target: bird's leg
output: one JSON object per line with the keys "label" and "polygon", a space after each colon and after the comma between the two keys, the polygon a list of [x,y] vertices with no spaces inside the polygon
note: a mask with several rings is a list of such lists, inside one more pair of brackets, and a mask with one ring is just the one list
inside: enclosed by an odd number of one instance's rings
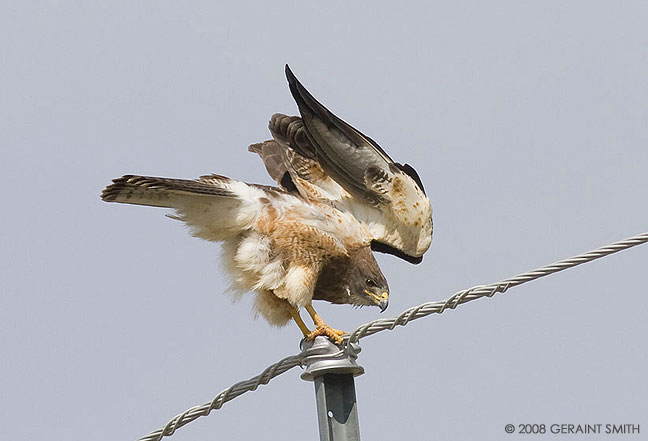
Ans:
{"label": "bird's leg", "polygon": [[306,338],[311,332],[306,325],[303,320],[302,320],[298,310],[291,305],[287,305],[288,309],[290,313],[290,314],[297,325],[304,335]]}
{"label": "bird's leg", "polygon": [[305,305],[305,309],[311,317],[316,327],[316,329],[309,333],[306,337],[307,340],[311,340],[320,335],[327,336],[338,344],[342,343],[343,339],[342,338],[343,335],[347,334],[345,331],[334,329],[327,325],[321,317],[316,312],[310,303]]}

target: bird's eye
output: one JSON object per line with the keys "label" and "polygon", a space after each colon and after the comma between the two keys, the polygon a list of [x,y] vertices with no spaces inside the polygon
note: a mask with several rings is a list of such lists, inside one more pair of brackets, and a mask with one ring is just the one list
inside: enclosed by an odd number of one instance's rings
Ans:
{"label": "bird's eye", "polygon": [[369,278],[365,281],[367,285],[373,287],[377,287],[377,286],[376,282],[373,279]]}

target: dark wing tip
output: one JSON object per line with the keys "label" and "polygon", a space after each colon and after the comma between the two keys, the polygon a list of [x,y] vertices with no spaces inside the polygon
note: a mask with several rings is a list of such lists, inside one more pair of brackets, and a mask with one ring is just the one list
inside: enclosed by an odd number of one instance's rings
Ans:
{"label": "dark wing tip", "polygon": [[112,186],[105,187],[102,191],[100,196],[102,200],[106,202],[110,202],[114,200],[115,196],[114,192],[113,191]]}
{"label": "dark wing tip", "polygon": [[406,174],[410,176],[415,182],[419,187],[423,193],[424,194],[426,194],[422,181],[415,169],[413,167],[406,163],[405,164],[395,163],[398,168]]}
{"label": "dark wing tip", "polygon": [[295,77],[292,71],[287,63],[285,65],[285,73],[287,78],[289,82],[293,79],[295,79]]}
{"label": "dark wing tip", "polygon": [[100,196],[103,201],[108,202],[114,202],[125,187],[130,179],[136,177],[133,175],[125,175],[118,178],[112,179],[112,183],[102,190],[102,192]]}
{"label": "dark wing tip", "polygon": [[313,96],[302,84],[297,78],[287,64],[285,71],[289,86],[290,91],[299,109],[300,113],[303,117],[314,114],[321,118],[329,123],[336,118],[329,110],[316,99]]}
{"label": "dark wing tip", "polygon": [[423,261],[423,256],[414,257],[409,255],[398,249],[390,245],[372,239],[370,247],[372,251],[389,254],[402,259],[412,264],[419,264]]}
{"label": "dark wing tip", "polygon": [[285,67],[285,73],[289,86],[289,87],[294,98],[297,100],[297,96],[295,95],[299,95],[299,91],[297,89],[298,85],[301,85],[294,74],[290,68],[288,64],[286,64]]}
{"label": "dark wing tip", "polygon": [[314,99],[297,78],[293,72],[287,63],[285,66],[285,73],[289,86],[291,93],[296,101],[297,101],[298,105],[306,99],[310,98]]}

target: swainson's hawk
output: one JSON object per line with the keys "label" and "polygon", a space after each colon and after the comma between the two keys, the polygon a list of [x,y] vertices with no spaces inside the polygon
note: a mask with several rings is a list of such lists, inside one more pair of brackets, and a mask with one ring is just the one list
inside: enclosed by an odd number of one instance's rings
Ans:
{"label": "swainson's hawk", "polygon": [[[273,139],[250,146],[249,150],[258,154],[279,187],[249,184],[219,175],[209,175],[190,180],[127,175],[114,180],[102,193],[103,201],[172,208],[177,212],[174,217],[186,223],[197,237],[223,243],[223,259],[236,292],[256,292],[255,310],[273,325],[282,326],[292,318],[307,338],[326,335],[339,342],[343,333],[327,326],[312,307],[312,300],[325,300],[336,304],[375,305],[384,311],[388,303],[388,285],[371,251],[387,252],[413,263],[420,262],[432,239],[432,209],[419,177],[411,166],[395,163],[377,143],[331,113],[306,90],[286,65],[286,73],[291,91],[302,118],[277,114],[272,116],[269,126]],[[316,324],[312,332],[300,318],[299,311],[303,306]]]}

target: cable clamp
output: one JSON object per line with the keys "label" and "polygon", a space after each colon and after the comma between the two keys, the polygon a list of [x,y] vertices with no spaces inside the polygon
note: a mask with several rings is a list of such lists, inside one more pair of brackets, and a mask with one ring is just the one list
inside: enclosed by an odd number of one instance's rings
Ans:
{"label": "cable clamp", "polygon": [[364,368],[356,363],[357,356],[361,349],[356,343],[346,343],[343,349],[333,343],[329,338],[322,336],[318,336],[312,341],[303,340],[301,344],[302,354],[302,363],[306,368],[300,377],[304,380],[311,381],[316,377],[326,374],[351,374],[355,377],[364,373]]}

